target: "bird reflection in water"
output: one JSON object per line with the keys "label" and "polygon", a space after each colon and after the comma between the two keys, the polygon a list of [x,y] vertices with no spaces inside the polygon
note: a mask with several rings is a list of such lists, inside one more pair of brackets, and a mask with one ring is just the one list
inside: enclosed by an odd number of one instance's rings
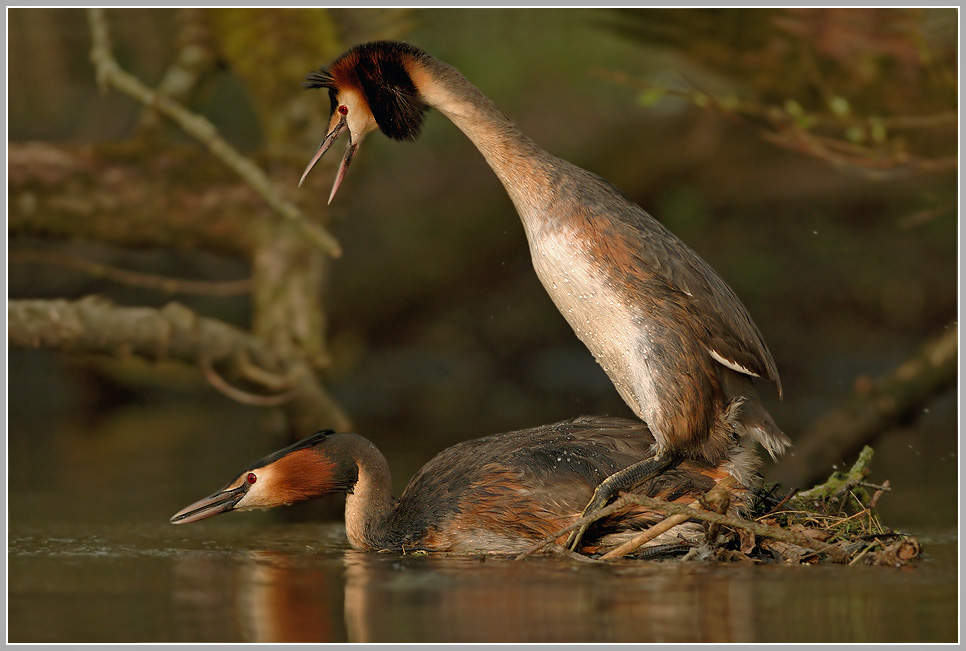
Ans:
{"label": "bird reflection in water", "polygon": [[186,555],[176,564],[173,587],[174,607],[179,631],[193,642],[341,642],[346,640],[341,616],[342,580],[339,561],[323,555],[313,556],[274,549],[258,549],[231,553],[202,553]]}
{"label": "bird reflection in water", "polygon": [[576,564],[558,557],[541,557],[522,563],[500,558],[433,555],[374,554],[355,550],[308,552],[261,549],[229,554],[207,553],[181,557],[173,577],[174,613],[181,636],[196,642],[307,643],[578,642],[659,642],[682,643],[746,641],[756,639],[756,585],[744,574],[679,563],[599,565]]}

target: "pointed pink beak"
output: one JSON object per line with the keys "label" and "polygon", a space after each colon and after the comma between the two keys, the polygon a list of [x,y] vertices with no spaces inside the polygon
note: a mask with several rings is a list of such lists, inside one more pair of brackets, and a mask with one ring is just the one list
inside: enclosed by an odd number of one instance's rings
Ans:
{"label": "pointed pink beak", "polygon": [[[324,139],[305,169],[299,182],[299,187],[301,186],[308,174],[341,134],[343,130],[349,130],[344,117]],[[349,131],[349,140],[328,200],[330,205],[345,176],[358,145],[352,142],[352,133]]]}

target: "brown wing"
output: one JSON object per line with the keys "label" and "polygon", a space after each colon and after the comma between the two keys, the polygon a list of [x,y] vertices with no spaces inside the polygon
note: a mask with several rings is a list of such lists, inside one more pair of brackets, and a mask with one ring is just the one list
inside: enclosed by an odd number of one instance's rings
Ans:
{"label": "brown wing", "polygon": [[[604,254],[615,282],[635,296],[644,320],[659,314],[655,300],[679,310],[678,320],[687,317],[709,353],[712,350],[733,368],[737,367],[773,383],[781,396],[781,387],[777,368],[760,332],[743,304],[731,288],[706,261],[649,214],[604,179],[574,167],[576,171],[583,172],[581,202],[589,212],[589,218],[607,230],[595,245],[608,248]],[[606,215],[593,217],[595,206],[608,210]]]}

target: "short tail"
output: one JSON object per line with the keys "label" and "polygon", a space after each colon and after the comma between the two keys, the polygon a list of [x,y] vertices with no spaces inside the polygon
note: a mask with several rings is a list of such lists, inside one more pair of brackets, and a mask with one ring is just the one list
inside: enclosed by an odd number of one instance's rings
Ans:
{"label": "short tail", "polygon": [[777,426],[772,417],[764,408],[758,400],[743,398],[734,398],[728,408],[730,413],[732,406],[736,407],[736,417],[731,419],[737,434],[742,437],[748,437],[762,445],[775,462],[791,445],[791,441],[785,433]]}

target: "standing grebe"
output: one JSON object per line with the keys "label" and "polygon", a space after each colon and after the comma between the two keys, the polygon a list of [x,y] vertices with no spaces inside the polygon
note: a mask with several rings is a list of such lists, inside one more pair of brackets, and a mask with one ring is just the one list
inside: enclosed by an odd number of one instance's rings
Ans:
{"label": "standing grebe", "polygon": [[[336,492],[346,492],[345,519],[347,539],[356,549],[410,551],[421,550],[457,553],[517,553],[575,522],[601,480],[639,460],[654,442],[645,425],[637,421],[610,417],[582,417],[558,423],[459,443],[438,454],[415,475],[398,500],[392,497],[390,472],[386,460],[371,442],[355,434],[317,433],[255,462],[219,491],[183,509],[170,519],[173,524],[189,523],[228,511],[267,508],[289,504]],[[728,490],[733,514],[749,507],[759,461],[752,451],[736,444],[727,459],[716,465],[689,459],[641,483],[634,492],[688,504],[730,475],[738,481]],[[596,522],[586,531],[579,549],[584,554],[607,552],[664,517],[661,513],[634,505]],[[684,523],[654,539],[649,545],[699,540],[704,529],[697,523]]]}

